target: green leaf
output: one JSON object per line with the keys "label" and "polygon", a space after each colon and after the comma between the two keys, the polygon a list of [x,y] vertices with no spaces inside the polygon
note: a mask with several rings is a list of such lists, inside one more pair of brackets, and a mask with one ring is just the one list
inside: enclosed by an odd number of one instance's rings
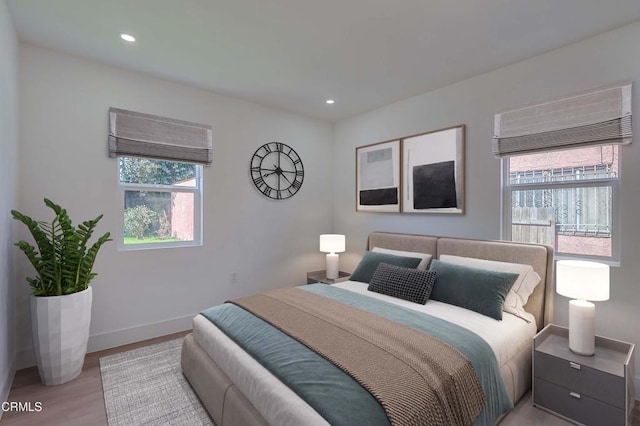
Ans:
{"label": "green leaf", "polygon": [[36,277],[26,278],[35,296],[52,296],[75,293],[86,289],[90,281],[96,275],[92,270],[98,251],[103,244],[111,240],[108,232],[101,237],[88,249],[89,242],[98,222],[102,219],[103,214],[92,220],[84,221],[75,227],[64,208],[45,198],[45,205],[53,210],[54,218],[49,222],[37,221],[15,210],[11,211],[12,217],[27,226],[35,242],[35,246],[25,241],[18,241],[15,245],[26,255],[36,272]]}

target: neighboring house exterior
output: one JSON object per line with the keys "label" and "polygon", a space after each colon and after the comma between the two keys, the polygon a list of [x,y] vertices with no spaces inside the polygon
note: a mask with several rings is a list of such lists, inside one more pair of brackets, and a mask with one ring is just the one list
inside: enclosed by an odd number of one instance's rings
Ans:
{"label": "neighboring house exterior", "polygon": [[[194,239],[194,207],[195,201],[192,193],[187,193],[177,192],[172,194],[171,207],[171,232],[172,236],[181,240],[190,241]],[[195,186],[195,179],[193,178],[174,184],[177,186]]]}
{"label": "neighboring house exterior", "polygon": [[[611,212],[612,192],[610,187],[591,187],[585,188],[546,189],[516,191],[512,196],[513,222],[525,223],[526,221],[537,222],[536,226],[544,226],[543,222],[547,220],[553,234],[553,244],[559,253],[589,254],[603,256],[611,256],[612,250],[611,243],[612,221]],[[619,175],[618,146],[600,146],[590,148],[510,157],[510,182],[525,183],[560,182],[616,177]],[[521,215],[526,219],[520,220],[517,215]]]}

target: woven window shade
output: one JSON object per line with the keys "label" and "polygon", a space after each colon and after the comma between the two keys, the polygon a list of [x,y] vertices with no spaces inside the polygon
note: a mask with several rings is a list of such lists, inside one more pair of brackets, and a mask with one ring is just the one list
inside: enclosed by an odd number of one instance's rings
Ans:
{"label": "woven window shade", "polygon": [[212,140],[212,130],[211,126],[119,109],[115,108],[109,108],[110,128],[108,144],[110,157],[123,156],[133,156],[210,165],[213,159]]}
{"label": "woven window shade", "polygon": [[630,144],[632,139],[631,82],[544,103],[510,110],[495,115],[495,127],[492,148],[494,155],[499,158],[506,156],[606,144]]}

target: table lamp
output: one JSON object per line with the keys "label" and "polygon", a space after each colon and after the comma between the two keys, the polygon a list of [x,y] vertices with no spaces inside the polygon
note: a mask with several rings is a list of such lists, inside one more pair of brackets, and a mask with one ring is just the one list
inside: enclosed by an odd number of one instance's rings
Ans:
{"label": "table lamp", "polygon": [[320,251],[328,253],[326,256],[326,277],[329,279],[334,279],[338,278],[339,272],[339,255],[335,253],[345,252],[345,236],[338,234],[322,234],[320,237]]}
{"label": "table lamp", "polygon": [[590,261],[562,260],[557,262],[556,275],[556,291],[560,294],[577,300],[570,301],[569,310],[569,347],[572,352],[581,355],[590,356],[594,354],[595,344],[595,305],[590,301],[603,301],[609,299],[609,265]]}

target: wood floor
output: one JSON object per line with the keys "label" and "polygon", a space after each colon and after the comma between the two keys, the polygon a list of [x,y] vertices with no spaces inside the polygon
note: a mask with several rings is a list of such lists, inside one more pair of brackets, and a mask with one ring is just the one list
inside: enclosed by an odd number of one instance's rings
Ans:
{"label": "wood floor", "polygon": [[17,372],[9,396],[9,401],[28,402],[34,402],[38,401],[42,403],[42,410],[38,412],[19,413],[10,411],[3,414],[0,422],[2,426],[18,425],[25,426],[80,426],[107,425],[106,413],[103,395],[99,361],[100,357],[174,339],[186,335],[188,331],[157,338],[98,352],[87,354],[81,375],[73,381],[57,386],[49,387],[41,384],[36,367],[28,368]]}
{"label": "wood floor", "polygon": [[[76,379],[63,385],[48,387],[41,384],[35,367],[17,371],[8,401],[42,403],[41,412],[5,412],[0,422],[3,426],[25,425],[52,426],[105,426],[107,423],[99,364],[100,357],[184,336],[189,332],[182,332],[103,351],[87,354],[82,374]],[[514,411],[504,418],[499,426],[562,426],[572,424],[532,406],[530,393],[517,404]],[[633,426],[640,426],[640,407],[636,401]]]}

